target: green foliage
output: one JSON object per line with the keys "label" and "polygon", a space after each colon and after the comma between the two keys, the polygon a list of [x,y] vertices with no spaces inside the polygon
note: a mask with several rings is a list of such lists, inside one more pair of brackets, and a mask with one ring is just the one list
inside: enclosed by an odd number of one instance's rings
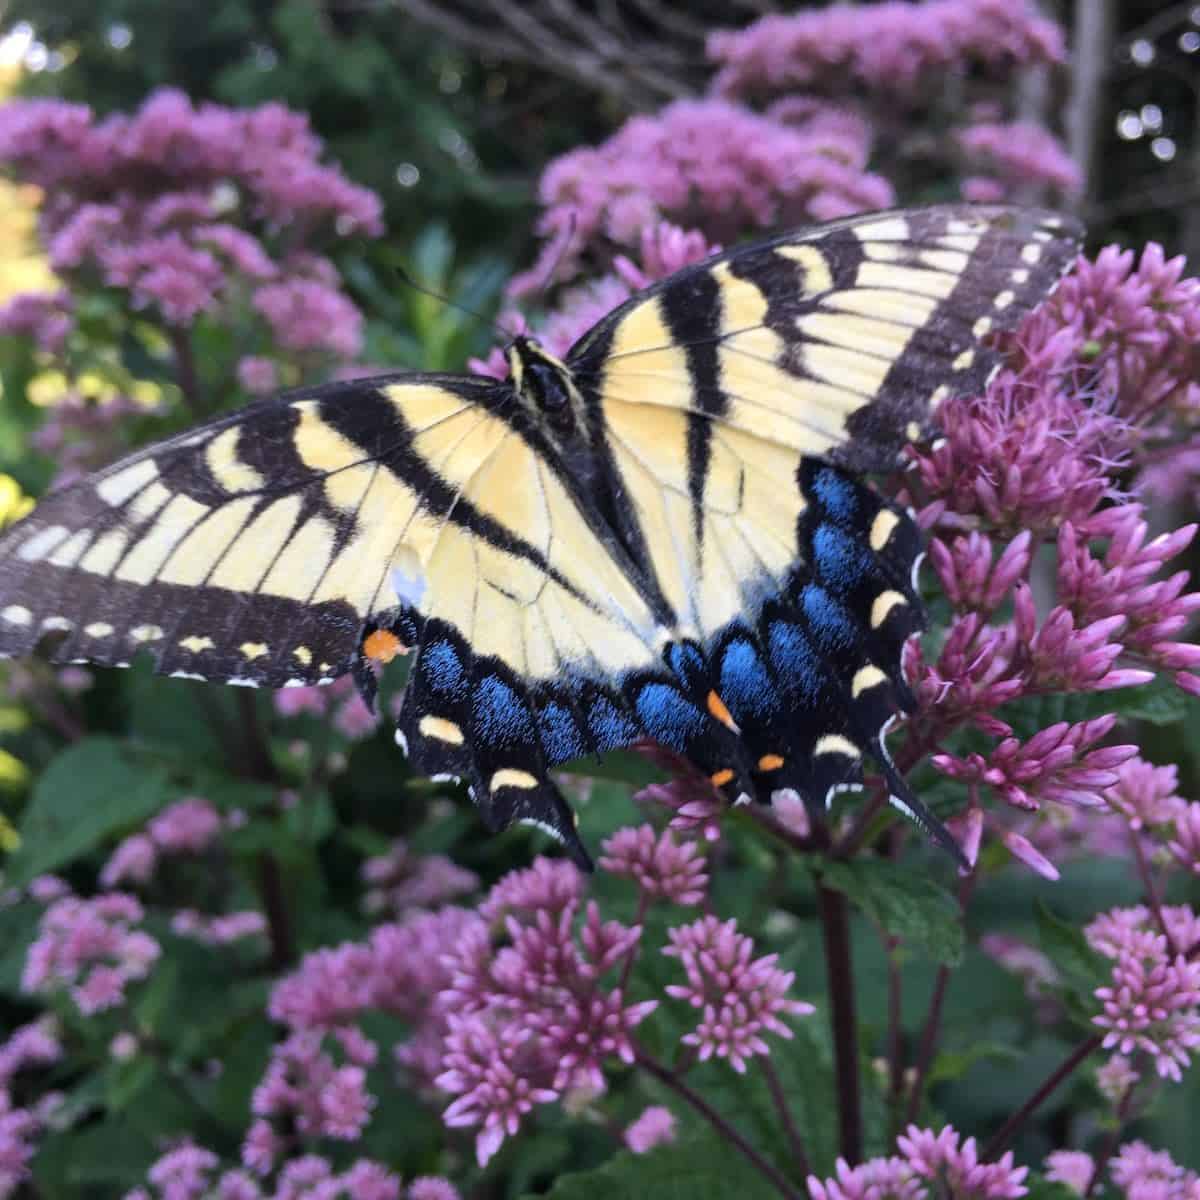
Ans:
{"label": "green foliage", "polygon": [[844,893],[885,931],[916,951],[948,966],[957,966],[962,960],[964,937],[958,906],[953,897],[917,867],[872,858],[849,862],[824,864],[819,868],[822,881],[828,886]]}
{"label": "green foliage", "polygon": [[53,759],[40,777],[20,825],[21,847],[8,863],[6,872],[12,884],[22,885],[38,874],[53,871],[96,849],[113,834],[136,828],[173,798],[166,769],[116,739],[92,737],[75,744]]}
{"label": "green foliage", "polygon": [[713,1136],[711,1130],[699,1130],[675,1145],[659,1147],[643,1157],[624,1150],[594,1171],[562,1175],[546,1195],[552,1200],[591,1200],[598,1196],[619,1200],[641,1200],[650,1194],[659,1200],[723,1200],[733,1194],[745,1200],[772,1200],[779,1194],[725,1142]]}

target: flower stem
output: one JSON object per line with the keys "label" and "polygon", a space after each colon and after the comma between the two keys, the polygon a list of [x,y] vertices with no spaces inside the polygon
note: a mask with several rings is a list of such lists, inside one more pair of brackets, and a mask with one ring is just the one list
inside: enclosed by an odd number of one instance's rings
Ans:
{"label": "flower stem", "polygon": [[[927,1076],[932,1063],[939,1033],[946,990],[950,979],[951,969],[943,964],[938,968],[933,991],[918,1053],[918,1057],[904,1121],[905,1126],[914,1122],[918,1116]],[[960,881],[958,896],[960,911],[964,920],[966,911],[978,877],[977,872],[973,870]]]}
{"label": "flower stem", "polygon": [[657,1060],[639,1048],[635,1052],[635,1063],[685,1101],[709,1122],[717,1133],[739,1151],[776,1189],[787,1200],[800,1200],[800,1194],[793,1188],[776,1167],[768,1161],[719,1113],[698,1093]]}
{"label": "flower stem", "polygon": [[990,1161],[998,1158],[1036,1109],[1102,1044],[1103,1035],[1097,1034],[1084,1039],[1009,1118],[1001,1128],[986,1145],[980,1155],[981,1161]]}
{"label": "flower stem", "polygon": [[833,1037],[838,1097],[840,1155],[852,1166],[862,1159],[862,1123],[855,993],[851,956],[848,909],[845,895],[818,883],[818,898],[822,927],[827,972],[831,1027]]}
{"label": "flower stem", "polygon": [[796,1165],[796,1174],[805,1181],[811,1173],[810,1165],[803,1144],[802,1138],[778,1076],[768,1056],[759,1056],[757,1060],[760,1065],[776,1108],[788,1139],[792,1155]]}
{"label": "flower stem", "polygon": [[[257,887],[267,922],[270,947],[270,965],[275,972],[290,965],[296,958],[290,914],[278,860],[269,850],[263,850],[257,857]],[[242,752],[240,759],[244,776],[267,783],[277,783],[276,771],[271,759],[266,737],[259,720],[256,698],[251,691],[235,688],[237,706],[241,720]]]}
{"label": "flower stem", "polygon": [[1165,938],[1168,951],[1173,958],[1180,953],[1167,926],[1163,911],[1162,898],[1156,885],[1137,829],[1130,829],[1130,836],[1138,871],[1146,893],[1146,902],[1160,931]]}
{"label": "flower stem", "polygon": [[181,328],[171,327],[170,338],[175,360],[175,370],[176,380],[186,404],[193,418],[200,419],[205,415],[190,337],[187,331]]}
{"label": "flower stem", "polygon": [[[640,949],[641,940],[640,936],[625,954],[617,990],[623,995],[626,991],[629,978]],[[648,906],[648,898],[645,890],[639,890],[639,897],[637,915],[634,922],[635,926],[642,926]]]}
{"label": "flower stem", "polygon": [[1084,1194],[1085,1198],[1092,1196],[1109,1161],[1115,1152],[1128,1119],[1138,1081],[1135,1079],[1126,1089],[1122,1096],[1115,1113],[1115,1125],[1096,1158],[1092,1175]]}
{"label": "flower stem", "polygon": [[923,1032],[903,1123],[905,1128],[915,1121],[919,1113],[925,1082],[937,1042],[945,996],[950,976],[950,968],[942,964],[937,971],[929,1008]]}
{"label": "flower stem", "polygon": [[888,976],[888,1023],[887,1044],[889,1071],[889,1099],[893,1110],[897,1109],[903,1092],[903,1077],[904,1073],[902,1017],[903,1013],[902,978],[899,964],[896,957],[898,940],[884,933],[884,937]]}

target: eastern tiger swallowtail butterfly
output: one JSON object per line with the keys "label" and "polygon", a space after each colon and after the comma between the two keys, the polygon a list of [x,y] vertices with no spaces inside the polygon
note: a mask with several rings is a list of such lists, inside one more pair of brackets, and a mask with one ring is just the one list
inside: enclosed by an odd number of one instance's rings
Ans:
{"label": "eastern tiger swallowtail butterfly", "polygon": [[276,688],[326,683],[350,671],[368,700],[374,699],[373,661],[415,650],[395,736],[421,774],[465,779],[488,827],[531,821],[558,836],[581,865],[588,858],[550,768],[649,738],[689,758],[732,803],[792,792],[821,814],[837,791],[859,784],[865,754],[877,761],[897,807],[961,858],[953,839],[892,768],[882,740],[895,711],[914,704],[899,665],[903,644],[923,623],[913,575],[922,544],[913,519],[858,478],[894,466],[905,442],[923,437],[942,398],[981,390],[996,364],[987,335],[1013,327],[1053,286],[1076,253],[1081,231],[1070,219],[1035,209],[947,205],[858,216],[747,245],[682,270],[629,299],[584,335],[561,362],[528,336],[507,348],[510,378],[408,373],[307,388],[256,404],[136,453],[47,497],[0,540],[0,654],[24,655],[43,645],[51,660],[124,666],[141,650],[167,675]]}

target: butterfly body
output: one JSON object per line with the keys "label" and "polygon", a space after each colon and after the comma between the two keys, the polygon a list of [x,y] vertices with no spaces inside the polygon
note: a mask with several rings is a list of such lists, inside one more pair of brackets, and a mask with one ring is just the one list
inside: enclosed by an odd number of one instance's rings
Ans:
{"label": "butterfly body", "polygon": [[509,378],[404,374],[315,388],[266,401],[138,453],[47,498],[0,541],[0,653],[25,654],[44,641],[52,658],[124,665],[140,649],[165,673],[283,688],[325,682],[349,671],[372,700],[373,662],[416,651],[396,731],[418,772],[465,779],[489,827],[525,820],[550,829],[586,862],[568,807],[548,775],[555,765],[650,738],[690,759],[732,803],[794,791],[819,815],[837,790],[859,783],[867,755],[878,762],[899,806],[952,849],[954,843],[891,768],[882,737],[894,714],[914,703],[900,669],[900,650],[924,619],[912,575],[922,547],[913,519],[858,478],[894,466],[902,446],[926,433],[940,398],[981,389],[996,364],[985,338],[1012,325],[1051,288],[1073,256],[1079,231],[1053,213],[945,206],[848,219],[733,251],[677,273],[618,307],[560,360],[527,336],[508,347]]}

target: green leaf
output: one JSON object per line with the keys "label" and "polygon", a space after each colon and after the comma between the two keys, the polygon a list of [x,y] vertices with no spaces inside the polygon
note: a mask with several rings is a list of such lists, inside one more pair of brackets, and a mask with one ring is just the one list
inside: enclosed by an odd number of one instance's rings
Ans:
{"label": "green leaf", "polygon": [[20,826],[22,845],[9,862],[9,884],[20,887],[39,874],[54,870],[97,848],[108,836],[140,825],[171,797],[167,777],[163,767],[145,760],[115,739],[95,737],[78,742],[53,760],[38,780]]}
{"label": "green leaf", "polygon": [[902,939],[905,944],[948,966],[958,966],[963,956],[964,938],[958,903],[948,892],[918,869],[879,859],[863,859],[845,863],[826,863],[821,868],[821,878],[826,885],[843,893],[890,934]]}
{"label": "green leaf", "polygon": [[1116,702],[1109,711],[1116,711],[1127,718],[1155,725],[1170,725],[1182,720],[1190,714],[1195,718],[1200,712],[1196,699],[1176,686],[1168,676],[1160,675],[1154,680],[1140,687],[1119,690],[1108,694]]}
{"label": "green leaf", "polygon": [[50,1133],[40,1145],[31,1165],[38,1195],[45,1200],[71,1200],[86,1195],[117,1196],[139,1184],[144,1184],[146,1171],[157,1156],[155,1142],[142,1131],[134,1128],[122,1117],[116,1117],[83,1128]]}
{"label": "green leaf", "polygon": [[1023,1055],[1016,1048],[997,1042],[975,1042],[961,1050],[943,1050],[938,1053],[928,1078],[928,1086],[944,1081],[959,1079],[977,1062],[1014,1063],[1022,1061]]}
{"label": "green leaf", "polygon": [[[837,1110],[831,1099],[836,1094],[827,1020],[819,1013],[788,1022],[795,1035],[790,1041],[772,1037],[770,1062],[813,1171],[823,1174],[832,1169],[838,1150]],[[781,1116],[767,1083],[762,1062],[752,1061],[743,1075],[736,1072],[725,1062],[713,1060],[689,1071],[687,1082],[718,1110],[752,1144],[786,1174],[791,1172],[792,1153]]]}
{"label": "green leaf", "polygon": [[0,910],[0,993],[16,998],[22,995],[20,983],[28,950],[36,936],[42,908],[40,904],[26,900]]}
{"label": "green leaf", "polygon": [[1039,940],[1042,948],[1068,985],[1074,991],[1089,994],[1107,981],[1111,975],[1111,962],[1089,945],[1082,929],[1058,916],[1039,899],[1034,904]]}
{"label": "green leaf", "polygon": [[645,1154],[638,1155],[628,1151],[620,1152],[598,1169],[561,1176],[546,1196],[550,1200],[592,1200],[601,1196],[608,1200],[642,1200],[650,1195],[656,1200],[727,1200],[731,1195],[743,1200],[777,1200],[778,1193],[766,1177],[759,1172],[731,1145],[706,1127],[672,1145],[661,1146]]}
{"label": "green leaf", "polygon": [[1127,720],[1139,721],[1158,726],[1173,724],[1200,710],[1196,700],[1174,685],[1170,678],[1161,675],[1145,685],[1096,693],[1057,693],[1049,695],[1026,697],[1001,707],[995,715],[1012,726],[1015,736],[1025,739],[1058,722],[1077,723],[1113,713]]}

